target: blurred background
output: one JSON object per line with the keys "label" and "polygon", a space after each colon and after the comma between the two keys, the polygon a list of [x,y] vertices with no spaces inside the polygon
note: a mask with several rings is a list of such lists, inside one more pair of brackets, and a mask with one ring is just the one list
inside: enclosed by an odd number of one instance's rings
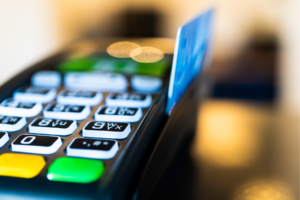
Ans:
{"label": "blurred background", "polygon": [[213,6],[217,9],[214,24],[213,47],[214,60],[210,72],[212,89],[209,98],[204,102],[199,111],[197,134],[191,145],[184,146],[163,178],[153,194],[153,199],[213,199],[290,200],[299,199],[299,156],[300,70],[300,29],[299,22],[300,2],[296,0],[248,0],[244,1],[232,0],[187,0],[183,1],[173,0],[146,0],[142,1],[134,0],[66,0],[62,1],[56,0],[13,0],[7,1],[1,0],[0,5],[0,85],[23,69],[56,51],[73,41],[83,37],[118,38],[168,38],[164,48],[165,52],[173,52],[177,28],[184,23],[209,6]]}

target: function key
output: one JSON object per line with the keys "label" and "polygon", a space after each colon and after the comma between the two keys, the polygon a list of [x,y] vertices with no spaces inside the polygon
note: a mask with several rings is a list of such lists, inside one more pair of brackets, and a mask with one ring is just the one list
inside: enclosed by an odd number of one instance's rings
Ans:
{"label": "function key", "polygon": [[23,87],[21,88],[20,88],[16,91],[15,91],[13,95],[14,99],[16,99],[26,101],[35,102],[48,103],[55,99],[56,93],[56,89],[52,88],[52,89],[41,88],[33,87]]}
{"label": "function key", "polygon": [[35,155],[22,154],[12,153],[5,153],[1,155],[0,156],[0,175],[3,176],[8,176],[24,178],[32,178],[39,174],[46,164],[44,159],[43,156]]}
{"label": "function key", "polygon": [[152,102],[152,98],[150,94],[145,94],[127,93],[111,93],[107,96],[106,101],[106,105],[111,106],[116,106],[133,107],[137,107],[146,108],[150,106]]}
{"label": "function key", "polygon": [[70,72],[65,74],[64,83],[67,88],[81,89],[101,91],[116,91],[114,92],[125,91],[127,88],[127,82],[126,77],[122,74],[107,73],[95,72]]}
{"label": "function key", "polygon": [[113,140],[92,139],[80,138],[76,138],[71,142],[67,148],[67,154],[68,156],[81,157],[91,158],[100,159],[110,159],[114,157],[118,150],[119,149],[117,141]]}
{"label": "function key", "polygon": [[42,108],[42,104],[39,102],[33,102],[23,101],[11,99],[5,99],[0,105],[0,114],[3,115],[17,116],[24,117],[32,117],[37,115],[41,112]]}
{"label": "function key", "polygon": [[43,113],[45,118],[65,119],[74,120],[82,120],[86,119],[89,115],[91,111],[90,107],[89,106],[79,105],[74,105],[56,104],[50,104],[44,109]]}
{"label": "function key", "polygon": [[156,77],[146,76],[140,75],[136,75],[131,78],[131,86],[132,86],[134,90],[142,92],[156,92],[160,90],[163,84],[162,80],[160,78]]}
{"label": "function key", "polygon": [[72,134],[76,129],[77,128],[77,124],[75,120],[64,120],[54,119],[40,118],[36,118],[29,126],[29,132],[31,133],[46,134],[55,135],[59,135],[64,136]]}
{"label": "function key", "polygon": [[32,85],[39,87],[59,87],[61,83],[61,76],[59,72],[53,71],[41,71],[36,73],[32,76],[31,81]]}
{"label": "function key", "polygon": [[131,127],[129,123],[109,122],[105,122],[91,121],[86,124],[82,131],[82,135],[85,137],[95,137],[113,139],[125,139],[129,135],[131,131]]}
{"label": "function key", "polygon": [[102,94],[102,93],[90,91],[74,90],[63,90],[57,97],[57,99],[58,103],[63,104],[67,104],[84,105],[88,105],[93,106],[97,105],[101,102],[103,97]]}
{"label": "function key", "polygon": [[3,131],[7,131],[11,132],[20,130],[21,129],[26,125],[26,118],[24,117],[6,116],[0,115],[0,130]]}
{"label": "function key", "polygon": [[31,135],[27,134],[22,134],[15,139],[11,145],[12,151],[22,152],[40,154],[51,154],[56,152],[60,147],[62,145],[62,141],[60,137],[50,136]]}
{"label": "function key", "polygon": [[104,163],[102,161],[82,158],[60,157],[53,162],[48,169],[47,178],[52,181],[62,181],[66,182],[85,183],[89,183],[94,181],[100,178],[103,173],[105,169]]}
{"label": "function key", "polygon": [[9,138],[8,133],[4,132],[0,132],[0,148],[4,146],[9,140]]}
{"label": "function key", "polygon": [[142,116],[142,112],[141,108],[136,108],[120,107],[102,106],[101,105],[95,113],[95,119],[99,121],[118,122],[136,122],[140,120]]}

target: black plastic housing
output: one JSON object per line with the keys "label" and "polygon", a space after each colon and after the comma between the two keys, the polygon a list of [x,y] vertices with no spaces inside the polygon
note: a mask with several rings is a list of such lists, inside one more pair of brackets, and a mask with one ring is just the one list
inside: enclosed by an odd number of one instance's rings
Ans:
{"label": "black plastic housing", "polygon": [[[176,153],[185,136],[194,135],[196,123],[197,108],[200,101],[204,96],[202,92],[201,88],[205,88],[205,73],[195,79],[169,116],[165,113],[167,98],[167,89],[169,78],[168,74],[164,79],[165,86],[161,92],[152,96],[153,102],[151,107],[143,110],[144,116],[140,122],[132,124],[132,129],[134,133],[125,141],[119,141],[120,145],[120,149],[116,157],[108,161],[105,161],[106,171],[99,180],[88,184],[49,181],[45,177],[49,162],[39,175],[33,178],[28,179],[0,176],[0,199],[66,199],[78,200],[89,199],[147,199],[161,176]],[[66,56],[67,52],[61,52],[47,59],[28,68],[20,73],[0,87],[0,101],[12,96],[12,93],[21,86],[30,84],[30,79],[33,74],[40,70],[54,70],[58,63],[62,61]],[[0,154],[11,151],[9,146],[12,140],[20,134],[27,132],[27,126],[20,131],[10,134],[10,142],[0,149]],[[46,161],[53,161],[56,157],[65,156],[64,150],[69,142],[70,138],[63,145],[58,152],[53,155],[45,156]],[[79,136],[84,123],[93,119],[89,118],[80,123],[77,131],[73,134],[71,138]],[[28,124],[35,118],[28,118]],[[105,98],[108,93],[103,93]],[[92,110],[96,110],[95,106]]]}

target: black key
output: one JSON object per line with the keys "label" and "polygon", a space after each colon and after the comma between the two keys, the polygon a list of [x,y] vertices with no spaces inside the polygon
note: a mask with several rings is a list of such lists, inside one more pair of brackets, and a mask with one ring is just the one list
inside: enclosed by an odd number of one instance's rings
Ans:
{"label": "black key", "polygon": [[46,136],[23,134],[16,138],[13,142],[11,146],[13,151],[23,152],[39,154],[51,154],[56,152],[62,144],[62,141],[60,137]]}
{"label": "black key", "polygon": [[9,140],[9,137],[7,132],[0,132],[0,148],[6,144]]}
{"label": "black key", "polygon": [[0,118],[0,130],[3,131],[7,131],[11,132],[13,131],[17,131],[23,128],[26,124],[26,118],[24,117],[6,116],[1,115]]}
{"label": "black key", "polygon": [[131,127],[129,123],[110,122],[106,122],[90,121],[92,122],[88,122],[82,131],[82,135],[85,137],[91,137],[117,139],[123,139],[127,137],[130,133],[131,131]]}
{"label": "black key", "polygon": [[60,135],[64,136],[72,134],[76,129],[77,128],[77,124],[75,120],[64,120],[54,119],[40,118],[36,118],[29,126],[29,132],[32,133],[47,134],[56,135]]}
{"label": "black key", "polygon": [[95,119],[100,121],[115,122],[135,122],[139,121],[142,116],[142,113],[141,108],[135,108],[121,107],[101,106],[100,106],[96,112],[95,115]]}
{"label": "black key", "polygon": [[112,93],[108,95],[106,99],[106,105],[110,106],[114,106],[133,107],[137,107],[146,108],[150,106],[152,102],[152,98],[150,94],[146,94],[128,93]]}
{"label": "black key", "polygon": [[65,119],[76,120],[82,120],[86,118],[87,118],[91,111],[89,106],[78,105],[74,105],[56,104],[50,104],[44,109],[43,113],[45,118]]}
{"label": "black key", "polygon": [[90,158],[105,159],[109,159],[113,157],[119,149],[117,141],[113,140],[103,140],[80,138],[75,138],[67,148],[67,155],[69,156],[84,157]]}

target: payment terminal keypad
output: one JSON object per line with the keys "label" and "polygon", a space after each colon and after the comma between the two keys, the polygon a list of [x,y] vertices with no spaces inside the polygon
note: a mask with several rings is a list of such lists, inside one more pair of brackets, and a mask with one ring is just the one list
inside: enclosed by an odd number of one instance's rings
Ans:
{"label": "payment terminal keypad", "polygon": [[123,74],[82,72],[67,72],[63,79],[60,73],[53,71],[41,71],[33,75],[31,81],[32,86],[25,86],[16,89],[11,98],[4,100],[0,105],[0,162],[0,176],[13,176],[21,178],[32,178],[36,176],[43,176],[48,181],[60,181],[80,183],[89,183],[97,180],[110,169],[113,160],[126,148],[127,140],[134,136],[137,128],[156,96],[150,92],[157,92],[161,87],[159,78],[135,77],[135,79],[144,78],[155,86],[148,88],[138,87],[139,80],[133,80],[134,86],[130,84],[131,77],[127,77]]}

